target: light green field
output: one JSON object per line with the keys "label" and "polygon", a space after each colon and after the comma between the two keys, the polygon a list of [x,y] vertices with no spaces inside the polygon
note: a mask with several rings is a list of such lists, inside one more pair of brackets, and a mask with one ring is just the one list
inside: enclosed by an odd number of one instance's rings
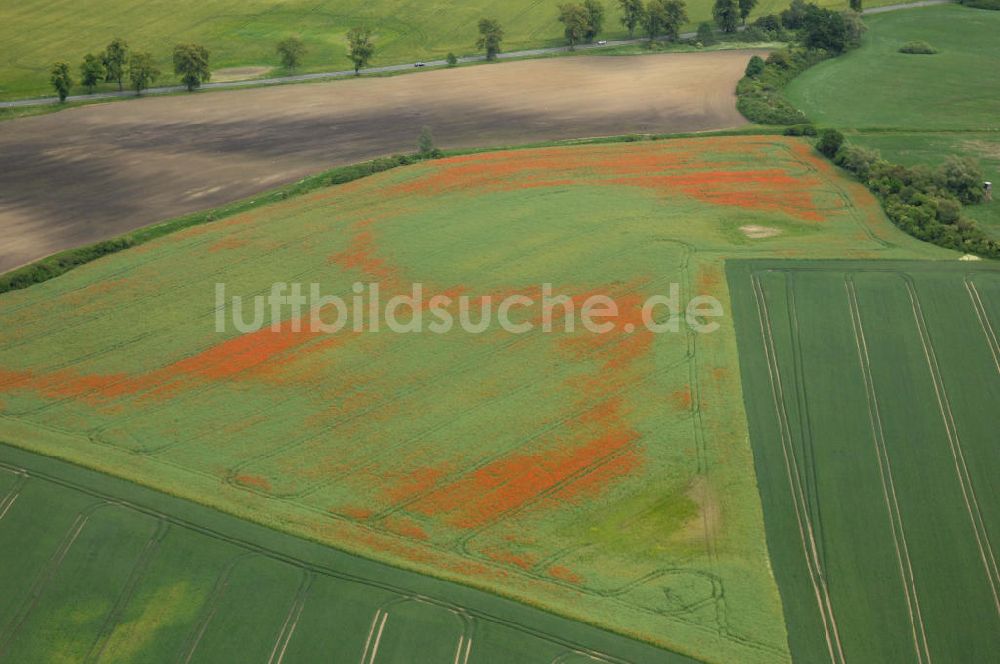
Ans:
{"label": "light green field", "polygon": [[800,662],[886,661],[985,662],[1000,650],[1000,577],[997,565],[1000,524],[1000,458],[996,453],[1000,395],[1000,268],[995,264],[876,262],[735,261],[727,266],[738,331],[744,388],[772,560],[782,594],[793,658]]}
{"label": "light green field", "polygon": [[411,663],[417,661],[474,663],[497,662],[585,662],[587,651],[606,660],[694,664],[690,660],[641,643],[463,587],[390,568],[287,536],[109,477],[0,445],[0,660],[15,662],[286,662],[350,661]]}
{"label": "light green field", "polygon": [[[870,16],[864,20],[869,27],[862,48],[816,66],[794,79],[785,91],[791,101],[817,123],[844,129],[852,143],[879,149],[888,160],[907,165],[940,165],[947,155],[970,156],[981,162],[986,180],[1000,183],[1000,76],[995,75],[1000,56],[1000,12],[953,6],[935,6]],[[966,208],[965,213],[994,237],[1000,238],[1000,202]],[[912,40],[925,40],[940,51],[934,56],[898,54],[901,45]]]}
{"label": "light green field", "polygon": [[789,659],[781,607],[769,568],[740,391],[735,336],[728,315],[717,334],[628,332],[622,324],[604,336],[587,332],[511,335],[491,323],[483,334],[344,333],[317,337],[292,331],[286,318],[281,333],[215,333],[215,283],[224,282],[230,295],[265,294],[275,281],[321,282],[325,293],[349,294],[354,282],[380,282],[384,301],[417,280],[430,294],[498,295],[530,291],[545,281],[574,299],[596,291],[614,296],[628,321],[645,298],[679,284],[684,301],[696,294],[714,295],[729,310],[721,265],[730,256],[954,258],[954,254],[907,238],[889,224],[873,198],[795,139],[746,136],[533,149],[456,157],[403,168],[178,233],[95,262],[34,288],[0,295],[0,440],[89,465],[253,520],[388,562],[481,587],[713,662],[780,662]]}
{"label": "light green field", "polygon": [[[32,0],[0,0],[0,100],[52,94],[47,78],[53,61],[69,60],[78,79],[77,66],[87,52],[99,52],[115,36],[123,37],[135,48],[154,53],[166,77],[161,82],[172,82],[170,51],[176,43],[199,42],[211,51],[213,68],[241,66],[277,66],[279,61],[274,51],[276,43],[290,34],[299,34],[309,49],[300,71],[320,71],[349,69],[345,53],[345,34],[352,27],[365,24],[373,28],[378,48],[374,65],[443,58],[450,51],[460,55],[474,53],[479,19],[487,15],[499,19],[506,32],[505,51],[562,44],[561,24],[556,21],[558,0],[453,1],[325,0],[216,0],[208,3],[191,0],[154,0],[138,3],[125,0],[90,0],[85,3]],[[616,2],[606,0],[608,14],[604,38],[628,36],[620,27]],[[711,1],[691,0],[688,11],[693,26],[711,17]],[[761,0],[755,14],[777,11],[788,5],[782,0]],[[843,0],[822,0],[819,4],[847,7]],[[889,0],[881,0],[865,4],[889,4]]]}
{"label": "light green field", "polygon": [[[995,75],[996,64],[1000,59],[1000,12],[972,9],[954,5],[942,5],[893,12],[865,17],[868,29],[861,48],[816,65],[794,79],[785,90],[787,97],[812,120],[821,125],[856,129],[1000,131],[1000,77]],[[940,51],[934,55],[913,55],[897,53],[899,47],[911,40],[925,40]]]}

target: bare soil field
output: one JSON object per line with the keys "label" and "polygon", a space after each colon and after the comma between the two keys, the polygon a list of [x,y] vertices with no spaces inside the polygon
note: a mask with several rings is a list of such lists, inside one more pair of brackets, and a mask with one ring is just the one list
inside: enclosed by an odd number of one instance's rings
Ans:
{"label": "bare soil field", "polygon": [[440,148],[508,145],[535,141],[641,132],[682,132],[736,127],[746,122],[734,107],[734,89],[753,50],[719,52],[622,57],[559,58],[426,72],[414,75],[156,98],[98,105],[0,123],[0,273],[66,248],[90,243],[175,216],[224,204],[328,168],[393,153],[413,151],[422,126],[431,126]]}

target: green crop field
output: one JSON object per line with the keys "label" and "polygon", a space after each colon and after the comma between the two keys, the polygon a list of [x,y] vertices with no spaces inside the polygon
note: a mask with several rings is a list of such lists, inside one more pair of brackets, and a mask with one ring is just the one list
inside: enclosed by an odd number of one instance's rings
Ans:
{"label": "green crop field", "polygon": [[[1000,13],[951,5],[920,8],[871,16],[864,20],[869,27],[862,48],[813,67],[792,81],[785,91],[790,100],[816,122],[843,129],[852,143],[879,149],[888,160],[908,165],[924,164],[936,166],[948,155],[970,156],[981,162],[986,179],[1000,184],[1000,76],[996,76],[996,63],[1000,61]],[[995,237],[1000,239],[1000,202],[966,208],[966,214]],[[914,40],[926,41],[940,51],[933,56],[898,54],[899,46]]]}
{"label": "green crop field", "polygon": [[394,564],[483,588],[713,662],[779,662],[789,658],[781,606],[769,565],[740,388],[735,334],[728,314],[715,334],[665,333],[619,325],[605,335],[577,332],[510,334],[489,320],[481,334],[296,333],[294,318],[262,312],[267,328],[257,333],[216,332],[217,284],[244,298],[268,292],[274,282],[320,283],[324,294],[351,295],[353,284],[379,282],[383,302],[420,281],[426,293],[488,297],[530,292],[544,281],[575,304],[594,291],[613,296],[625,321],[634,321],[643,300],[678,283],[682,299],[710,294],[730,309],[721,261],[733,257],[955,258],[957,254],[917,242],[892,228],[867,190],[839,174],[802,141],[776,137],[716,137],[652,142],[530,149],[447,158],[411,166],[199,226],[102,259],[30,289],[0,295],[0,440],[124,477],[267,525]]}
{"label": "green crop field", "polygon": [[[274,46],[287,35],[298,34],[309,48],[300,71],[347,70],[345,34],[350,28],[364,24],[374,29],[378,50],[373,64],[386,64],[444,57],[449,51],[461,55],[474,53],[479,19],[487,15],[499,19],[506,31],[505,50],[561,45],[562,26],[556,21],[558,0],[455,1],[341,0],[287,0],[281,3],[262,0],[231,0],[208,2],[189,0],[155,0],[139,3],[122,0],[89,0],[86,4],[37,0],[0,0],[0,100],[52,94],[48,81],[50,66],[59,59],[72,63],[74,76],[78,78],[77,66],[87,52],[99,52],[115,35],[125,38],[135,49],[152,51],[165,75],[161,82],[172,81],[170,54],[174,44],[192,42],[203,44],[211,51],[213,68],[279,65]],[[620,26],[617,2],[607,1],[606,38],[628,36]],[[710,0],[692,0],[687,8],[692,25],[712,18]],[[777,11],[788,5],[784,0],[761,0],[754,15]],[[846,0],[823,0],[819,4],[847,7]],[[891,0],[876,0],[868,5],[889,4]]]}
{"label": "green crop field", "polygon": [[421,661],[460,662],[537,662],[634,661],[685,664],[693,660],[486,594],[381,565],[287,536],[109,477],[0,445],[0,660],[15,662],[296,662],[345,661],[410,663],[419,652]]}
{"label": "green crop field", "polygon": [[995,264],[869,261],[760,261],[733,261],[727,268],[738,332],[744,388],[772,560],[782,594],[793,657],[802,662],[851,661],[990,662],[1000,650],[1000,578],[997,561],[1000,527],[1000,459],[996,451],[1000,396],[1000,269]]}

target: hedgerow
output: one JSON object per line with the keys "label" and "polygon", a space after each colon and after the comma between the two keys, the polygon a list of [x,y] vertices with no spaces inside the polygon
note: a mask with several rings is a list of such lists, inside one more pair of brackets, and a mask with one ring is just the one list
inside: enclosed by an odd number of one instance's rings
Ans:
{"label": "hedgerow", "polygon": [[781,92],[785,85],[801,72],[815,64],[830,57],[827,51],[791,46],[773,53],[767,59],[762,73],[758,77],[745,76],[737,85],[737,108],[748,120],[760,124],[785,125],[795,125],[808,124],[808,119],[785,98]]}
{"label": "hedgerow", "polygon": [[914,237],[946,248],[991,258],[1000,258],[1000,243],[986,235],[973,221],[962,215],[962,206],[982,202],[984,196],[982,172],[974,161],[968,158],[949,156],[943,164],[935,169],[924,166],[909,167],[883,160],[879,151],[843,144],[832,158],[835,163],[851,172],[879,198],[888,217],[896,226]]}

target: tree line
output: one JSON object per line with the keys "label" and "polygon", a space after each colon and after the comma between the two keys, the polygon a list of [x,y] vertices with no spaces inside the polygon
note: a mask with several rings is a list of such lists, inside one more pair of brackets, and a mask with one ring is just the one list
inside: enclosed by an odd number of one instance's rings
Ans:
{"label": "tree line", "polygon": [[[117,83],[120,92],[126,84],[139,95],[163,75],[150,52],[133,50],[124,39],[115,38],[100,54],[86,54],[79,68],[79,83],[91,94],[100,83]],[[621,15],[621,23],[632,39],[639,29],[651,41],[658,39],[678,40],[682,26],[688,21],[685,0],[617,0]],[[584,0],[580,3],[569,2],[559,5],[557,19],[563,26],[565,40],[572,51],[579,43],[594,41],[604,28],[606,9],[600,0]],[[210,53],[204,46],[189,43],[176,45],[173,52],[173,70],[189,92],[211,79]],[[725,33],[735,32],[744,23],[759,0],[715,0],[713,15],[717,28]],[[373,30],[360,25],[347,31],[348,57],[357,76],[371,63],[376,51]],[[484,53],[488,61],[495,61],[501,52],[505,32],[498,19],[485,17],[479,21],[476,49]],[[280,41],[275,48],[282,66],[287,72],[296,69],[307,52],[304,42],[298,36],[290,36]],[[69,63],[60,60],[52,66],[50,80],[61,102],[65,101],[76,82]],[[707,44],[714,40],[712,27],[703,23],[699,28],[698,40]],[[446,61],[449,66],[456,66],[459,58],[449,52]],[[852,6],[861,0],[851,0]]]}
{"label": "tree line", "polygon": [[[101,82],[116,83],[119,91],[123,91],[126,83],[138,94],[152,85],[162,75],[153,56],[149,51],[132,50],[127,41],[115,37],[100,54],[88,53],[79,66],[80,83],[90,94]],[[190,92],[210,79],[209,52],[202,46],[195,44],[177,44],[173,51],[173,71]],[[52,66],[50,80],[61,102],[65,101],[74,83],[69,63],[61,60]]]}

